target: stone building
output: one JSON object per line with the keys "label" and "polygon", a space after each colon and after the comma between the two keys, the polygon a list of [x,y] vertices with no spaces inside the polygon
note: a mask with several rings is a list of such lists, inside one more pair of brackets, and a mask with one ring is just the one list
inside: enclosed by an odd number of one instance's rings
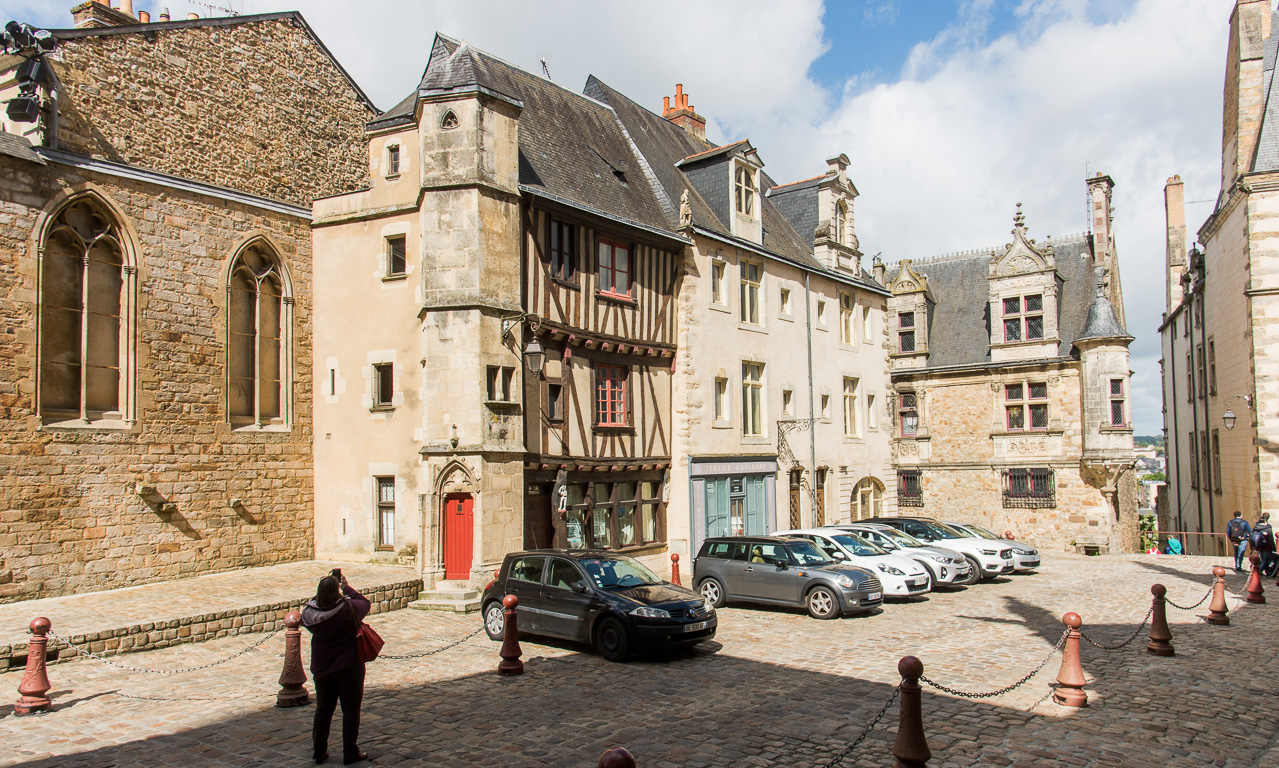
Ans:
{"label": "stone building", "polygon": [[674,383],[675,454],[667,519],[670,549],[687,557],[706,536],[765,533],[788,528],[846,521],[891,509],[890,435],[885,417],[889,391],[884,317],[888,293],[863,270],[853,215],[857,191],[847,175],[848,157],[830,158],[824,174],[781,186],[766,175],[760,153],[747,139],[719,147],[705,141],[705,119],[696,113],[680,85],[659,116],[593,77],[585,92],[611,106],[632,138],[670,222],[687,238],[678,301],[679,356]]}
{"label": "stone building", "polygon": [[[368,173],[357,138],[375,110],[296,12],[153,23],[95,2],[72,9],[79,28],[55,31],[61,45],[40,60],[53,74],[39,86],[40,112],[34,121],[7,121],[0,136],[0,308],[5,318],[0,386],[5,418],[1,425],[0,599],[11,600],[95,590],[312,556],[311,367],[312,278],[310,200],[363,185]],[[0,60],[0,101],[17,96],[20,56]]]}
{"label": "stone building", "polygon": [[1138,527],[1129,388],[1128,345],[1111,214],[1112,180],[1100,174],[1086,181],[1092,209],[1091,234],[1038,242],[1030,237],[1019,205],[1010,244],[926,261],[902,260],[885,283],[893,295],[889,302],[893,397],[891,406],[899,514],[915,513],[976,523],[1046,547],[1086,552],[1134,551]]}
{"label": "stone building", "polygon": [[1229,548],[1223,531],[1236,510],[1254,522],[1262,511],[1279,513],[1279,359],[1275,353],[1279,334],[1279,240],[1272,222],[1279,209],[1279,117],[1272,112],[1279,99],[1273,79],[1279,40],[1274,34],[1276,16],[1266,0],[1238,0],[1231,11],[1226,66],[1220,191],[1212,212],[1196,231],[1200,247],[1188,250],[1182,179],[1174,175],[1165,187],[1167,222],[1167,308],[1160,329],[1169,528],[1193,554],[1225,554]]}

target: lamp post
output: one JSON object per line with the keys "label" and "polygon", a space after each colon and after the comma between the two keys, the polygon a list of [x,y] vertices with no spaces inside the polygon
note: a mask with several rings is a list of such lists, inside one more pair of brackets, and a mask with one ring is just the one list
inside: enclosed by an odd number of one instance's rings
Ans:
{"label": "lamp post", "polygon": [[[1227,430],[1233,430],[1237,420],[1236,414],[1228,407],[1222,416],[1223,422]],[[1252,397],[1249,395],[1237,395],[1235,396],[1230,396],[1224,399],[1223,403],[1228,404],[1233,401],[1238,400],[1243,402],[1246,409],[1251,410],[1252,404]]]}

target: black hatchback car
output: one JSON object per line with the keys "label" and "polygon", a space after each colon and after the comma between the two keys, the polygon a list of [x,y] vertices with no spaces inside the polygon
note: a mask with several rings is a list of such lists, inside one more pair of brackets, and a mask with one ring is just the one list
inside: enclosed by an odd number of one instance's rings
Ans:
{"label": "black hatchback car", "polygon": [[692,590],[665,582],[638,561],[612,551],[540,549],[507,554],[496,579],[485,587],[481,604],[485,631],[492,640],[502,640],[504,625],[502,599],[509,594],[518,597],[517,615],[519,631],[594,644],[607,660],[624,661],[633,651],[677,648],[714,638],[718,622],[714,608]]}

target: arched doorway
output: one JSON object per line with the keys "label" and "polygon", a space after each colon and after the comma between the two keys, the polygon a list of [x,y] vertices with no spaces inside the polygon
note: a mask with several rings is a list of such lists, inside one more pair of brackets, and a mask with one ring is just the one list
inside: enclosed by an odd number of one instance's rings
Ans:
{"label": "arched doorway", "polygon": [[884,486],[882,482],[875,477],[869,476],[859,481],[852,492],[851,505],[852,520],[856,521],[882,515],[882,501]]}
{"label": "arched doorway", "polygon": [[473,495],[465,493],[456,493],[445,496],[443,523],[443,554],[444,576],[446,580],[469,580],[473,559],[474,523],[473,512]]}

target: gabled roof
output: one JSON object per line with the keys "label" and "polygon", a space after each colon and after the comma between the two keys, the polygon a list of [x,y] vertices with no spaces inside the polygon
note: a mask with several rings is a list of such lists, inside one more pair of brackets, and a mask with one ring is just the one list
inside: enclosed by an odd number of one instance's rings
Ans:
{"label": "gabled roof", "polygon": [[284,20],[302,29],[316,44],[355,92],[357,100],[375,114],[377,110],[372,101],[363,91],[305,20],[299,11],[280,12],[222,17],[152,22],[115,26],[48,30],[58,39],[63,40],[131,34],[152,35],[156,32],[203,28],[231,27],[273,21]]}
{"label": "gabled roof", "polygon": [[[990,363],[990,338],[991,330],[989,282],[991,258],[1003,255],[1008,248],[1000,247],[912,262],[912,268],[927,279],[929,289],[936,302],[930,317],[927,369]],[[1060,344],[1058,357],[1069,357],[1076,340],[1084,337],[1095,294],[1094,262],[1090,235],[1077,235],[1050,242],[1060,283],[1058,298]]]}
{"label": "gabled roof", "polygon": [[28,140],[20,136],[0,130],[0,154],[42,165],[47,164],[45,160],[38,154]]}

